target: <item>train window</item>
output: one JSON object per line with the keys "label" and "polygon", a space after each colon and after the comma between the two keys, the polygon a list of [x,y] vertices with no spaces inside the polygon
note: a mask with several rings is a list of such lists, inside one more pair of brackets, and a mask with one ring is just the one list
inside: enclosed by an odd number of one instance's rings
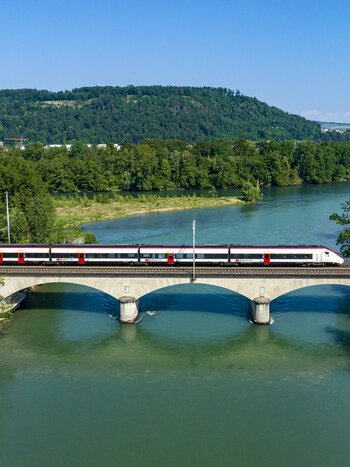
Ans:
{"label": "train window", "polygon": [[150,258],[151,255],[148,253],[142,253],[141,257],[142,256],[145,258]]}
{"label": "train window", "polygon": [[329,256],[329,252],[327,251],[324,253],[328,256]]}
{"label": "train window", "polygon": [[48,253],[27,253],[25,254],[27,258],[46,258],[48,257]]}
{"label": "train window", "polygon": [[199,254],[195,254],[195,258],[200,259],[204,259],[205,257],[205,255],[200,253]]}
{"label": "train window", "polygon": [[[231,259],[262,259],[263,257],[263,255],[262,254],[250,253],[235,253],[231,254]],[[271,256],[272,258],[272,255]]]}
{"label": "train window", "polygon": [[281,260],[286,259],[290,260],[301,259],[312,259],[312,254],[307,254],[303,253],[301,254],[271,254],[271,259],[277,259]]}
{"label": "train window", "polygon": [[11,253],[5,252],[4,251],[3,256],[5,259],[8,258],[18,258],[18,253]]}
{"label": "train window", "polygon": [[225,259],[229,256],[226,254],[219,253],[216,253],[212,254],[204,254],[205,258],[210,259]]}
{"label": "train window", "polygon": [[69,253],[54,252],[53,254],[52,252],[52,257],[55,258],[76,258],[76,254],[75,252]]}

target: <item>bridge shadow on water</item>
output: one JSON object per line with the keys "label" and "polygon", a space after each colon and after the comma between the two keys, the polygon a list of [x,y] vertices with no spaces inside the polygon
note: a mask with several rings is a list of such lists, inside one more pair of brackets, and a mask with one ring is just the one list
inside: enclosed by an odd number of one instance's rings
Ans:
{"label": "bridge shadow on water", "polygon": [[66,309],[78,311],[83,311],[89,313],[106,313],[105,307],[100,304],[110,304],[114,309],[117,308],[119,313],[119,301],[108,295],[95,289],[78,285],[69,285],[60,283],[38,286],[32,291],[26,299],[21,309],[27,309],[31,308],[40,309],[44,309],[48,311],[60,309],[62,310]]}
{"label": "bridge shadow on water", "polygon": [[271,302],[271,313],[274,323],[272,327],[274,331],[280,336],[287,337],[289,341],[300,342],[307,346],[327,345],[334,350],[350,354],[350,287],[338,285],[322,285],[316,286],[308,287],[286,294]]}
{"label": "bridge shadow on water", "polygon": [[[171,286],[148,294],[140,299],[140,306],[141,312],[152,311],[170,310],[174,312],[183,311],[198,313],[204,312],[208,313],[236,315],[248,319],[249,300],[241,295],[219,287],[197,284],[184,284]],[[105,293],[89,287],[74,284],[56,283],[37,286],[27,298],[23,304],[22,309],[32,308],[49,310],[64,309],[83,311],[90,313],[112,313],[119,316],[120,301]]]}
{"label": "bridge shadow on water", "polygon": [[[108,295],[86,287],[63,284],[50,284],[38,288],[27,298],[14,323],[16,327],[16,340],[42,353],[63,353],[67,355],[81,354],[87,350],[99,353],[109,349],[112,353],[117,351],[128,361],[127,344],[143,350],[144,354],[183,357],[190,357],[199,363],[204,358],[221,358],[238,354],[245,348],[250,348],[255,352],[271,354],[272,350],[281,354],[285,352],[306,353],[317,358],[325,358],[330,354],[345,353],[350,355],[350,287],[338,286],[313,286],[287,294],[271,302],[273,326],[255,326],[248,322],[248,311],[249,301],[243,296],[221,288],[199,284],[179,285],[156,291],[141,298],[141,310],[139,323],[135,325],[121,325],[117,319],[119,312],[119,302]],[[31,330],[30,339],[28,344],[28,325]]]}

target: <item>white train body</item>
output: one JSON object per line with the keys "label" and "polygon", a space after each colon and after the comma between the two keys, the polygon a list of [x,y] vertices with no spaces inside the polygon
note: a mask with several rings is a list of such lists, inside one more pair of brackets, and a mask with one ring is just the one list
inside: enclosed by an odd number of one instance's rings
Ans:
{"label": "white train body", "polygon": [[[178,246],[122,245],[0,245],[0,264],[65,264],[126,265],[189,265],[193,263],[193,247],[189,245]],[[280,265],[290,266],[305,265],[343,265],[344,259],[338,254],[325,246],[260,246],[214,245],[197,245],[195,249],[195,263],[199,265],[224,265],[228,266],[239,265],[263,265],[267,266]]]}
{"label": "white train body", "polygon": [[139,246],[126,246],[118,245],[109,247],[92,245],[94,246],[81,245],[75,246],[51,246],[51,261],[55,263],[98,263],[102,262],[106,264],[117,263],[123,263],[128,264],[138,262],[138,254]]}
{"label": "white train body", "polygon": [[12,245],[0,245],[0,264],[24,264],[28,262],[35,264],[49,263],[50,259],[49,250],[50,250],[49,246],[42,246]]}

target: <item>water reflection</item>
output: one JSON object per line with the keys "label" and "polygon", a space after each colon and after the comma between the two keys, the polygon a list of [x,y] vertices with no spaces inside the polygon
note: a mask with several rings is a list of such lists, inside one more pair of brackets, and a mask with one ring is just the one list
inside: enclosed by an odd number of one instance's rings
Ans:
{"label": "water reflection", "polygon": [[[349,363],[342,358],[348,354],[350,325],[348,306],[349,290],[343,287],[323,286],[321,292],[316,287],[291,293],[273,302],[274,325],[270,326],[256,326],[249,323],[246,312],[247,301],[243,296],[219,289],[222,293],[216,294],[214,287],[200,286],[177,286],[151,294],[145,298],[143,304],[143,317],[138,325],[121,325],[116,318],[116,300],[104,295],[79,286],[67,286],[62,284],[42,287],[31,295],[23,309],[18,311],[8,334],[2,341],[6,357],[2,363],[12,364],[15,371],[32,368],[61,367],[90,371],[94,361],[93,371],[104,371],[108,368],[117,373],[144,366],[145,360],[157,371],[163,371],[170,366],[177,371],[222,371],[226,369],[245,371],[284,371],[288,366],[288,371],[298,371],[302,368],[316,368],[323,371]],[[320,309],[315,308],[315,297],[322,298]]]}
{"label": "water reflection", "polygon": [[350,330],[350,287],[335,285],[323,285],[304,288],[287,294],[273,301],[271,305],[271,310],[274,321],[273,330],[277,335],[288,338],[289,341],[295,342],[304,347],[318,347],[322,344],[331,347],[339,349],[339,342],[335,338],[336,335],[340,338],[339,330],[342,330],[342,341],[344,344],[344,338]]}

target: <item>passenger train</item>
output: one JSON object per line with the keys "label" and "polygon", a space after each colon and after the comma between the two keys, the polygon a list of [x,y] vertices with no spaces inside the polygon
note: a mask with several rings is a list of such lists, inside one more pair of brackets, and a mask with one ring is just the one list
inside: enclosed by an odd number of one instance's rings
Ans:
{"label": "passenger train", "polygon": [[[82,265],[86,264],[95,265],[160,265],[164,264],[171,265],[191,265],[193,261],[193,247],[189,245],[176,246],[172,245],[167,246],[135,245],[0,245],[0,264],[7,265],[15,264],[24,265],[37,265],[41,264],[50,265]],[[229,244],[231,245],[199,245],[195,247],[195,263],[199,265],[219,265],[223,266],[244,265],[257,265],[271,266],[276,265],[293,266],[308,265],[312,266],[335,265],[342,265],[344,260],[340,255],[328,248],[320,245],[272,246],[243,246]]]}

